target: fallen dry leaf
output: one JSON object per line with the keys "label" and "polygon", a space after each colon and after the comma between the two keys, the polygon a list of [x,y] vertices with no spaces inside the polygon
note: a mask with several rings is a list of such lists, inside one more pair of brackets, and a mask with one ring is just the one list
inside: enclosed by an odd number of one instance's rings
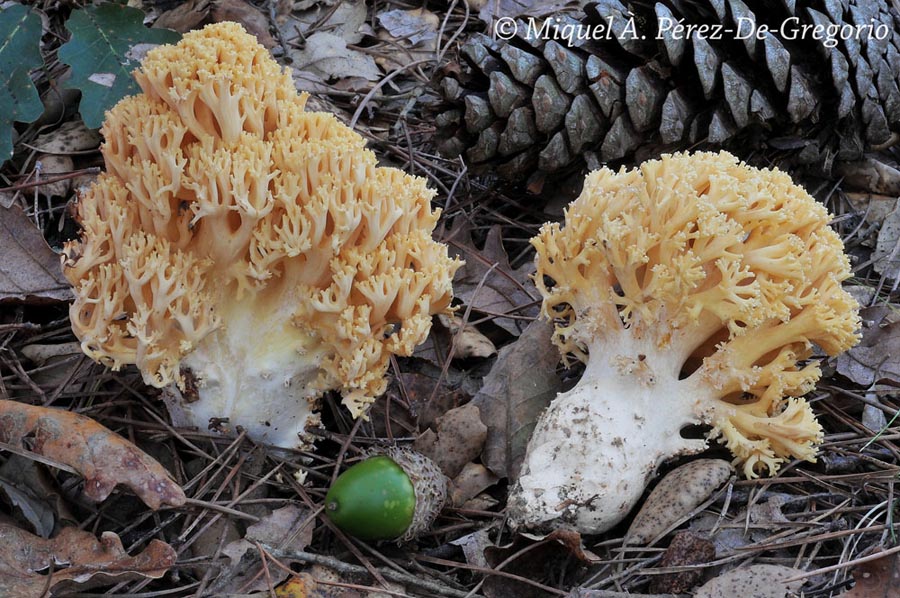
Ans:
{"label": "fallen dry leaf", "polygon": [[[20,348],[18,353],[32,363],[28,367],[28,376],[37,386],[48,392],[55,392],[61,385],[65,385],[81,373],[85,373],[92,367],[94,362],[83,353],[78,342],[71,342],[58,344],[30,344]],[[33,396],[33,389],[24,386],[21,390],[11,390],[8,398],[22,400],[27,403]]]}
{"label": "fallen dry leaf", "polygon": [[4,190],[0,189],[0,208],[7,209],[14,205],[16,201],[17,197],[20,197],[22,193],[21,191],[12,191]]}
{"label": "fallen dry leaf", "polygon": [[[496,348],[493,342],[479,331],[475,326],[468,324],[460,331],[459,325],[463,320],[457,316],[439,315],[436,320],[427,339],[414,350],[413,357],[426,361],[441,370],[446,362],[451,356],[451,347],[453,348],[452,359],[483,358],[496,354]],[[475,393],[481,385],[480,381],[486,371],[479,374],[474,370],[489,367],[489,363],[475,365],[471,364],[464,370],[478,380],[474,389]],[[447,378],[453,377],[455,368],[451,366],[447,373]]]}
{"label": "fallen dry leaf", "polygon": [[479,250],[474,245],[468,223],[463,219],[457,218],[447,236],[450,243],[450,254],[466,261],[456,272],[453,283],[455,296],[476,311],[488,315],[497,315],[491,321],[514,335],[519,335],[527,320],[501,317],[505,314],[530,317],[536,316],[539,310],[539,294],[529,276],[534,272],[534,264],[530,261],[514,271],[502,244],[501,230],[499,226],[492,227],[488,232],[483,249]]}
{"label": "fallen dry leaf", "polygon": [[289,17],[294,8],[294,0],[275,0],[274,17],[275,24],[283,24]]}
{"label": "fallen dry leaf", "polygon": [[[313,594],[316,590],[317,583],[311,575],[304,572],[296,574],[275,589],[275,598],[312,598]],[[265,596],[261,591],[259,596]]]}
{"label": "fallen dry leaf", "polygon": [[[332,569],[319,565],[314,565],[297,574],[275,589],[275,598],[374,598],[375,593],[362,594],[353,590],[347,590],[346,586],[348,582],[342,576]],[[388,586],[395,592],[387,596],[403,596],[403,588],[388,581]],[[249,598],[269,598],[271,594],[267,591],[250,594],[240,594]],[[379,594],[379,596],[386,596],[385,594]]]}
{"label": "fallen dry leaf", "polygon": [[442,314],[437,317],[442,325],[447,328],[453,337],[455,358],[464,359],[475,357],[486,358],[496,353],[496,348],[493,343],[476,328],[469,324],[463,325],[462,319],[454,315],[449,316]]}
{"label": "fallen dry leaf", "polygon": [[845,194],[853,210],[864,215],[865,223],[872,226],[866,228],[871,232],[863,237],[862,241],[865,246],[874,247],[875,243],[871,237],[877,237],[877,233],[883,222],[897,206],[897,197],[892,197],[861,193],[847,192]]}
{"label": "fallen dry leaf", "polygon": [[477,567],[489,568],[490,565],[484,555],[485,549],[493,545],[488,529],[482,529],[457,539],[450,541],[450,545],[455,545],[461,548],[466,559],[466,562]]}
{"label": "fallen dry leaf", "polygon": [[64,500],[59,496],[56,485],[52,481],[44,468],[39,466],[34,461],[19,455],[9,455],[0,468],[0,487],[11,505],[15,507],[28,524],[30,529],[43,538],[49,538],[53,533],[59,519],[74,520]]}
{"label": "fallen dry leaf", "polygon": [[269,32],[269,23],[267,17],[251,4],[243,0],[190,0],[162,13],[152,26],[156,28],[170,29],[183,33],[199,28],[204,25],[226,21],[232,21],[241,24],[247,32],[256,37],[260,44],[270,50],[278,44]]}
{"label": "fallen dry leaf", "polygon": [[267,565],[269,581],[266,575],[257,575],[263,565],[257,544],[268,550],[304,551],[312,540],[314,522],[310,517],[310,512],[295,505],[288,505],[272,512],[260,521],[248,527],[243,539],[231,542],[222,549],[222,554],[230,558],[230,567],[219,576],[211,590],[213,595],[222,595],[236,592],[249,593],[268,590],[269,582],[276,585],[281,583],[288,575],[284,568]]}
{"label": "fallen dry leaf", "polygon": [[380,13],[377,18],[379,22],[393,38],[407,40],[411,45],[416,45],[424,41],[432,40],[437,37],[437,28],[440,23],[440,18],[434,13],[423,8],[407,10],[395,9]]}
{"label": "fallen dry leaf", "polygon": [[900,207],[893,210],[883,222],[878,234],[875,250],[872,255],[873,269],[877,272],[892,280],[900,277]]}
{"label": "fallen dry leaf", "polygon": [[583,563],[595,563],[601,560],[599,556],[585,548],[580,533],[576,531],[568,529],[556,529],[544,538],[553,541],[565,547],[569,552],[573,556]]}
{"label": "fallen dry leaf", "polygon": [[[714,560],[716,553],[715,545],[707,538],[699,534],[688,531],[682,531],[675,534],[658,564],[659,568],[678,567],[686,567],[706,563]],[[649,587],[651,592],[660,594],[664,593],[679,594],[686,593],[695,587],[702,579],[705,571],[701,566],[677,572],[651,576]]]}
{"label": "fallen dry leaf", "polygon": [[471,403],[448,411],[436,420],[436,433],[429,430],[417,438],[414,444],[415,449],[433,460],[448,478],[455,478],[467,463],[471,462],[481,454],[487,434],[487,428],[482,422],[479,408]]}
{"label": "fallen dry leaf", "polygon": [[384,29],[377,32],[377,38],[390,42],[392,51],[375,59],[377,63],[388,72],[404,68],[412,62],[435,59],[439,40],[437,33],[441,20],[437,14],[422,8],[407,10],[397,9],[383,12],[378,17],[378,21]]}
{"label": "fallen dry leaf", "polygon": [[877,559],[863,563],[853,569],[852,573],[855,583],[853,588],[839,596],[839,598],[896,598],[900,593],[900,553],[895,552]]}
{"label": "fallen dry leaf", "polygon": [[383,76],[372,56],[359,51],[348,48],[347,41],[343,38],[325,31],[318,31],[307,38],[303,48],[291,53],[292,67],[297,70],[315,74],[328,82],[348,78],[360,78],[369,81],[377,81]]}
{"label": "fallen dry leaf", "polygon": [[309,520],[309,511],[294,505],[287,505],[274,511],[262,520],[248,527],[244,539],[262,543],[268,546],[299,551],[304,549],[311,542],[314,522]]}
{"label": "fallen dry leaf", "polygon": [[211,8],[211,4],[210,0],[190,0],[181,3],[173,8],[162,13],[153,24],[154,28],[172,29],[181,33],[185,33],[200,26],[208,17]]}
{"label": "fallen dry leaf", "polygon": [[836,175],[843,177],[843,181],[849,185],[866,191],[870,193],[896,197],[900,195],[900,171],[893,167],[873,157],[868,157],[858,161],[840,161],[836,162],[834,171]]}
{"label": "fallen dry leaf", "polygon": [[316,0],[312,6],[302,7],[294,4],[294,12],[282,19],[278,25],[282,36],[289,45],[301,45],[304,39],[317,31],[325,31],[342,38],[349,44],[357,44],[367,35],[372,35],[373,31],[367,21],[369,15],[366,2],[362,0],[357,1],[327,2]]}
{"label": "fallen dry leaf", "polygon": [[67,581],[82,583],[98,575],[118,581],[141,578],[159,579],[175,563],[176,553],[172,547],[160,540],[151,540],[143,551],[132,557],[126,553],[118,536],[111,532],[103,532],[99,540],[91,533],[72,527],[64,527],[54,539],[44,539],[13,526],[0,523],[0,595],[19,598],[42,598],[56,584]]}
{"label": "fallen dry leaf", "polygon": [[487,24],[491,24],[500,18],[552,15],[558,14],[567,8],[574,11],[578,6],[588,3],[583,1],[573,2],[569,0],[560,0],[548,2],[544,0],[477,0],[471,8],[479,10],[479,18]]}
{"label": "fallen dry leaf", "polygon": [[70,284],[62,275],[59,257],[47,244],[39,230],[24,212],[16,204],[6,208],[0,208],[0,253],[2,260],[0,267],[0,303],[10,300],[34,302],[47,301],[67,301],[73,298]]}
{"label": "fallen dry leaf", "polygon": [[232,21],[241,24],[251,35],[255,36],[261,45],[268,49],[273,48],[278,44],[269,32],[269,25],[268,18],[254,6],[243,0],[216,0],[212,2],[209,15],[214,23],[226,21]]}
{"label": "fallen dry leaf", "polygon": [[576,588],[562,598],[685,598],[685,595],[667,594],[647,594],[625,593],[614,590],[597,590],[582,588]]}
{"label": "fallen dry leaf", "polygon": [[[484,549],[484,555],[491,567],[496,567],[502,562],[510,560],[503,568],[505,572],[528,579],[550,578],[556,572],[562,571],[574,558],[587,566],[600,560],[597,556],[583,547],[580,534],[571,530],[557,530],[538,540],[539,545],[535,546],[535,539],[519,534],[511,544],[504,546],[490,546]],[[545,590],[515,579],[496,576],[491,576],[484,580],[483,592],[487,598],[547,598],[548,594]],[[514,560],[511,556],[521,552]]]}
{"label": "fallen dry leaf", "polygon": [[676,468],[665,475],[651,492],[634,518],[623,539],[623,544],[643,545],[649,543],[695,509],[705,501],[733,475],[733,468],[727,461],[716,459],[697,459]]}
{"label": "fallen dry leaf", "polygon": [[29,405],[9,400],[0,400],[0,441],[17,448],[22,448],[61,464],[69,465],[84,478],[84,494],[93,501],[102,501],[109,496],[118,483],[128,487],[146,504],[154,510],[165,504],[176,506],[183,505],[186,499],[182,488],[172,480],[165,468],[130,442],[91,419],[68,411]]}
{"label": "fallen dry leaf", "polygon": [[339,3],[344,4],[339,0],[295,0],[293,3],[293,9],[296,11],[303,11],[311,9],[311,8],[320,6],[324,9],[331,7]]}
{"label": "fallen dry leaf", "polygon": [[890,306],[880,305],[862,309],[860,314],[862,322],[862,339],[860,343],[838,357],[836,363],[837,371],[863,387],[869,387],[881,380],[887,379],[896,382],[900,381],[900,316]]}
{"label": "fallen dry leaf", "polygon": [[31,344],[23,346],[20,350],[22,354],[36,365],[40,367],[52,364],[59,358],[67,359],[73,356],[84,355],[80,347],[80,343],[74,341],[72,342],[57,344]]}
{"label": "fallen dry leaf", "polygon": [[474,463],[470,462],[465,464],[462,470],[456,477],[451,480],[450,487],[450,496],[451,504],[456,507],[460,507],[468,501],[474,498],[484,490],[493,485],[498,481],[498,477],[480,463]]}
{"label": "fallen dry leaf", "polygon": [[[462,390],[451,387],[445,380],[436,375],[432,376],[421,372],[406,372],[398,376],[398,381],[402,387],[404,396],[408,401],[410,414],[415,418],[415,422],[421,431],[433,426],[437,418],[453,408],[470,400],[471,395]],[[373,408],[381,407],[377,401]]]}
{"label": "fallen dry leaf", "polygon": [[788,591],[794,591],[804,584],[804,579],[788,582],[783,581],[804,573],[800,570],[777,565],[759,564],[743,568],[733,569],[707,582],[694,593],[694,598],[731,598],[742,597],[765,598],[785,598]]}
{"label": "fallen dry leaf", "polygon": [[485,492],[483,492],[461,504],[460,509],[474,511],[491,511],[498,507],[500,500]]}
{"label": "fallen dry leaf", "polygon": [[470,403],[479,407],[482,420],[488,429],[482,461],[497,476],[515,480],[524,458],[526,447],[539,415],[556,396],[560,388],[560,381],[555,371],[560,359],[558,350],[551,342],[552,324],[543,319],[532,322],[515,342],[503,348],[489,374],[485,377],[483,386]]}

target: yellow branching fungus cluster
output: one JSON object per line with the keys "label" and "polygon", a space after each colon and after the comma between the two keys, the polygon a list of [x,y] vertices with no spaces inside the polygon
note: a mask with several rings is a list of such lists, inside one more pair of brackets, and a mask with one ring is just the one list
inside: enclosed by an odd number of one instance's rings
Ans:
{"label": "yellow branching fungus cluster", "polygon": [[840,286],[850,273],[840,237],[828,225],[828,212],[783,172],[748,167],[727,153],[671,154],[618,173],[603,169],[588,176],[581,196],[568,207],[564,226],[547,223],[533,241],[537,251],[537,284],[544,297],[543,314],[558,321],[555,340],[562,352],[587,363],[583,378],[573,390],[558,397],[539,421],[511,502],[514,520],[533,527],[560,519],[590,533],[608,529],[625,515],[643,491],[647,478],[665,458],[702,451],[706,441],[683,438],[679,431],[692,424],[712,425],[711,438],[721,437],[748,476],[775,472],[786,458],[813,460],[823,433],[803,395],[812,389],[821,374],[817,363],[806,361],[817,346],[833,356],[857,342],[858,305]]}
{"label": "yellow branching fungus cluster", "polygon": [[[306,112],[289,75],[236,23],[220,23],[185,35],[180,44],[153,49],[135,75],[144,93],[124,100],[109,111],[103,128],[106,171],[75,206],[82,236],[65,247],[64,272],[76,289],[70,320],[86,354],[114,368],[136,363],[147,383],[164,389],[176,425],[243,427],[255,438],[285,447],[304,446],[306,426],[317,422],[316,403],[323,391],[338,390],[355,417],[384,389],[390,355],[408,355],[428,335],[432,315],[449,309],[452,277],[459,265],[431,235],[438,218],[424,180],[380,166],[360,136],[328,114]],[[539,420],[508,504],[513,524],[539,528],[567,525],[589,534],[609,529],[629,512],[660,463],[670,457],[703,451],[707,440],[683,437],[683,428],[702,423],[729,448],[747,476],[775,472],[787,458],[812,460],[823,433],[803,397],[821,376],[817,363],[809,360],[817,346],[832,356],[857,342],[858,305],[841,287],[850,266],[825,209],[780,171],[750,168],[726,153],[670,154],[632,170],[600,170],[588,176],[581,196],[568,208],[564,225],[547,223],[533,241],[544,315],[557,321],[555,341],[564,354],[586,362],[584,377],[574,389],[557,397]]]}
{"label": "yellow branching fungus cluster", "polygon": [[328,114],[306,112],[288,72],[279,68],[266,51],[236,23],[219,23],[185,35],[180,44],[152,49],[135,75],[144,93],[123,100],[108,113],[103,129],[106,172],[77,203],[77,218],[84,229],[80,239],[65,247],[64,270],[77,292],[70,319],[87,355],[114,368],[136,363],[149,385],[181,389],[185,397],[176,407],[186,419],[205,428],[210,418],[227,418],[259,438],[285,446],[297,446],[305,424],[315,421],[312,405],[323,391],[336,388],[355,417],[383,390],[390,354],[408,355],[428,334],[432,314],[446,310],[451,299],[451,279],[458,265],[430,235],[438,218],[424,180],[377,164],[363,138]]}

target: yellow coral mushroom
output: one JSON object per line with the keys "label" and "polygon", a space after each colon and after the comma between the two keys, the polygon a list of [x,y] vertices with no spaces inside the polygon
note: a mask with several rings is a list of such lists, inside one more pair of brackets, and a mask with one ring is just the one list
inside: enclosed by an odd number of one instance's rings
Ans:
{"label": "yellow coral mushroom", "polygon": [[75,213],[83,229],[80,239],[65,245],[64,271],[77,293],[69,314],[85,354],[115,369],[136,363],[147,383],[167,390],[176,424],[243,426],[251,436],[281,446],[303,446],[305,426],[316,422],[315,403],[324,390],[339,390],[350,413],[359,417],[384,387],[390,354],[407,355],[428,335],[432,315],[446,310],[451,300],[451,280],[458,263],[430,236],[438,218],[424,180],[377,164],[364,139],[329,114],[307,112],[288,74],[236,23],[219,23],[185,35],[177,45],[152,49],[135,75],[144,93],[123,100],[107,113],[103,129],[106,172],[79,200]]}
{"label": "yellow coral mushroom", "polygon": [[587,363],[579,385],[556,398],[538,422],[509,505],[513,522],[528,527],[572,526],[587,534],[608,530],[630,511],[658,466],[667,458],[703,451],[707,441],[681,437],[686,426],[705,423],[730,450],[748,477],[775,472],[786,459],[814,460],[823,433],[803,395],[811,390],[821,374],[817,361],[806,362],[817,346],[832,356],[857,343],[858,305],[840,285],[849,275],[849,263],[838,235],[828,226],[828,212],[782,171],[751,168],[727,153],[670,154],[632,170],[600,170],[588,175],[582,194],[567,209],[564,226],[548,223],[532,241],[537,251],[536,282],[543,296],[543,316],[556,319],[555,342],[564,354]]}

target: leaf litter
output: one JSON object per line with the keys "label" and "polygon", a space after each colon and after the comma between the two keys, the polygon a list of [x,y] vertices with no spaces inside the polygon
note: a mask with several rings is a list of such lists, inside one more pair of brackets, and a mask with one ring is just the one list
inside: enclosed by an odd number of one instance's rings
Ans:
{"label": "leaf litter", "polygon": [[487,437],[482,459],[486,467],[499,477],[516,479],[524,457],[527,444],[539,414],[544,410],[560,389],[560,381],[555,372],[560,356],[550,341],[552,326],[545,321],[537,320],[528,326],[516,342],[501,349],[496,362],[490,373],[485,377],[483,387],[471,402],[479,408],[482,420],[487,427]]}
{"label": "leaf litter", "polygon": [[475,246],[469,225],[465,220],[457,219],[447,234],[451,247],[450,253],[466,261],[457,271],[453,283],[455,297],[476,312],[492,317],[492,322],[514,335],[519,335],[526,323],[536,315],[539,308],[538,293],[530,279],[535,267],[529,262],[515,269],[511,265],[502,242],[502,230],[498,225],[489,229],[482,250]]}
{"label": "leaf litter", "polygon": [[[856,583],[852,589],[842,595],[838,598],[895,598],[900,590],[900,554],[895,547],[892,551],[877,550],[872,554],[875,558],[859,565],[853,569],[853,577]],[[883,552],[883,556],[877,556]]]}
{"label": "leaf litter", "polygon": [[103,532],[98,540],[92,533],[72,527],[65,527],[53,539],[44,539],[11,525],[0,523],[0,595],[20,598],[42,598],[52,588],[58,584],[69,581],[82,584],[98,576],[100,582],[121,581],[145,578],[156,579],[161,577],[175,564],[176,554],[174,548],[159,540],[152,540],[142,552],[131,557],[125,550],[120,537],[112,532]]}
{"label": "leaf litter", "polygon": [[14,205],[7,208],[0,207],[0,253],[3,257],[3,263],[0,267],[0,302],[14,300],[49,301],[66,301],[73,297],[70,285],[62,274],[59,258],[47,244],[39,230],[20,207]]}
{"label": "leaf litter", "polygon": [[18,449],[44,457],[55,463],[66,465],[84,478],[84,494],[93,501],[103,501],[111,494],[116,485],[123,484],[132,490],[150,509],[158,509],[163,505],[181,506],[185,501],[184,492],[163,467],[133,444],[90,418],[64,410],[34,406],[7,400],[0,400],[0,440],[9,448]]}

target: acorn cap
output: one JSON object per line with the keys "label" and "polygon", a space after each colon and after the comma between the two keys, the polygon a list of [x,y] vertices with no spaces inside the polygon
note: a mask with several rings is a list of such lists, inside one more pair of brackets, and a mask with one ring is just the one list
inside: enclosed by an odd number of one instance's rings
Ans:
{"label": "acorn cap", "polygon": [[437,516],[443,508],[447,500],[449,480],[432,460],[420,453],[410,449],[394,446],[376,452],[386,455],[394,461],[405,471],[413,485],[416,497],[416,504],[412,522],[407,530],[397,541],[401,542],[407,542],[417,537],[430,528]]}

